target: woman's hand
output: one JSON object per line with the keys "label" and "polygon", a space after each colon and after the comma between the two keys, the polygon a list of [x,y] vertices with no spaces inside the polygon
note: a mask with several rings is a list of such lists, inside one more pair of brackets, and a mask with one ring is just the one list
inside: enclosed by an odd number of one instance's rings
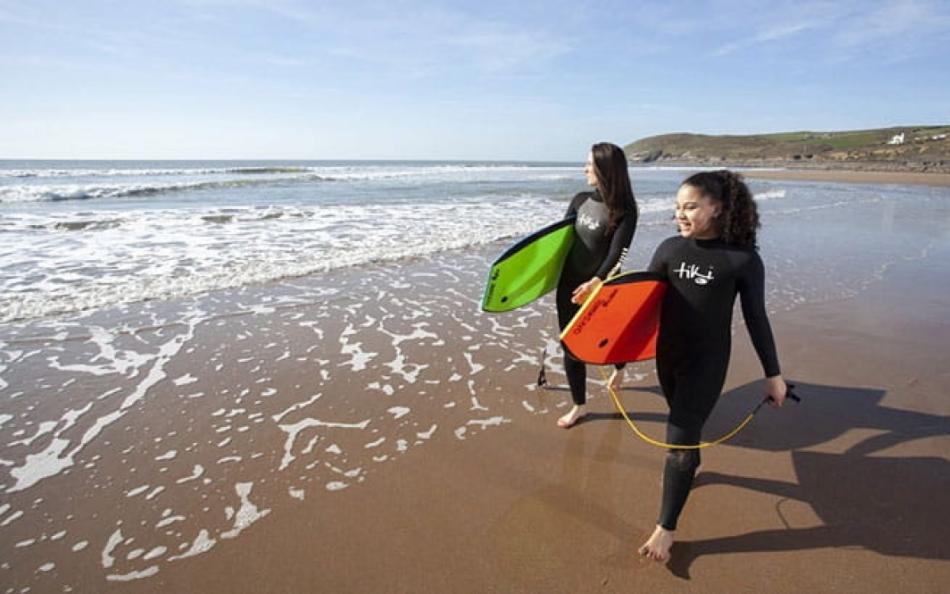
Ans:
{"label": "woman's hand", "polygon": [[599,277],[594,276],[588,281],[580,285],[573,291],[571,301],[575,304],[583,304],[589,296],[602,282]]}
{"label": "woman's hand", "polygon": [[781,375],[776,375],[765,379],[765,389],[766,395],[769,399],[769,405],[777,408],[782,406],[785,400],[787,394],[788,388],[784,380]]}

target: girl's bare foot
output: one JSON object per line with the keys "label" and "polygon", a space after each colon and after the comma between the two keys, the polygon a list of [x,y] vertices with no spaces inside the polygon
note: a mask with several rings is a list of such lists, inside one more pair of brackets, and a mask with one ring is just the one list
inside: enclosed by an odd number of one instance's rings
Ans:
{"label": "girl's bare foot", "polygon": [[639,554],[658,562],[666,562],[670,557],[669,551],[674,542],[673,532],[669,531],[658,525],[650,537],[638,550]]}
{"label": "girl's bare foot", "polygon": [[582,406],[575,405],[569,412],[558,419],[557,424],[560,427],[565,429],[569,428],[575,424],[586,415],[586,412]]}

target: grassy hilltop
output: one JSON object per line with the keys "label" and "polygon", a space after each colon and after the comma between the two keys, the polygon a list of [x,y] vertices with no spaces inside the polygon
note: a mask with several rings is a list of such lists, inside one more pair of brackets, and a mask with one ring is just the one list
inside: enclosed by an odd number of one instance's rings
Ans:
{"label": "grassy hilltop", "polygon": [[[643,138],[625,146],[625,152],[631,161],[644,163],[665,162],[707,164],[800,166],[804,167],[928,171],[950,171],[950,126],[908,126],[867,130],[824,132],[807,131],[756,135],[728,135],[716,136],[684,133],[668,134]],[[903,133],[903,143],[892,143],[894,137]]]}

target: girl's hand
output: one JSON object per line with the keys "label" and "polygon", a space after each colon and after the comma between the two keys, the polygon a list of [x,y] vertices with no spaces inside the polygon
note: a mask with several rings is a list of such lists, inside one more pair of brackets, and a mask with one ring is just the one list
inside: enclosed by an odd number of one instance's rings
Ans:
{"label": "girl's hand", "polygon": [[786,384],[781,375],[776,375],[765,379],[765,392],[769,399],[769,405],[777,408],[782,406],[786,397],[788,389]]}
{"label": "girl's hand", "polygon": [[571,301],[575,304],[583,304],[589,296],[602,282],[600,278],[595,276],[588,281],[580,285],[573,291]]}

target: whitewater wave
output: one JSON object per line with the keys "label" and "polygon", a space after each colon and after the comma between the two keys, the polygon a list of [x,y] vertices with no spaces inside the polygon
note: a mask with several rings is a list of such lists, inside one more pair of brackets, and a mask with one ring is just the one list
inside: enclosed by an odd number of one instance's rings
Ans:
{"label": "whitewater wave", "polygon": [[[43,222],[46,233],[32,236],[30,243],[0,261],[10,273],[9,279],[0,278],[0,322],[152,299],[165,299],[378,262],[422,256],[444,250],[463,249],[525,234],[535,229],[541,221],[555,219],[564,204],[544,198],[526,199],[518,196],[487,209],[484,196],[454,203],[343,205],[331,210],[316,208],[240,208],[207,210],[200,212],[169,210],[119,218],[66,216]],[[39,223],[37,215],[18,216],[20,230]],[[21,271],[33,273],[29,288],[15,280]],[[46,263],[42,269],[35,268],[36,260]],[[70,231],[68,242],[60,233]]]}
{"label": "whitewater wave", "polygon": [[269,206],[219,208],[200,210],[176,210],[166,209],[123,212],[120,216],[110,213],[77,213],[69,212],[53,215],[20,214],[0,219],[0,232],[20,233],[33,231],[58,232],[99,231],[125,226],[134,230],[158,234],[168,229],[191,228],[200,233],[202,224],[217,227],[235,224],[249,224],[285,220],[313,220],[321,218],[325,214],[318,208],[269,205]]}
{"label": "whitewater wave", "polygon": [[54,202],[63,201],[146,197],[164,194],[215,189],[244,188],[291,183],[315,183],[335,180],[316,175],[308,175],[294,177],[259,179],[237,179],[209,180],[169,183],[117,184],[65,185],[21,185],[0,187],[0,203],[37,202]]}
{"label": "whitewater wave", "polygon": [[770,190],[754,194],[754,199],[757,201],[763,201],[771,199],[780,199],[786,197],[786,189],[779,189],[777,190]]}
{"label": "whitewater wave", "polygon": [[326,165],[285,165],[166,168],[56,168],[0,169],[0,179],[55,178],[147,177],[229,175],[321,174],[338,172],[348,179],[353,178],[378,179],[382,176],[397,177],[452,173],[514,172],[574,171],[577,167],[570,166],[462,164],[436,164],[424,166],[412,165]]}
{"label": "whitewater wave", "polygon": [[[61,183],[21,183],[9,185],[0,183],[0,203],[47,202],[144,197],[193,191],[271,186],[301,185],[324,182],[355,183],[393,182],[402,185],[437,183],[482,183],[495,181],[544,182],[570,180],[580,177],[580,170],[573,167],[503,165],[434,165],[421,167],[405,166],[365,166],[341,165],[313,167],[261,167],[251,166],[205,169],[47,170],[0,170],[0,176],[12,177],[61,178]],[[167,180],[172,174],[182,179]],[[109,180],[125,176],[128,180]]]}
{"label": "whitewater wave", "polygon": [[315,171],[315,168],[299,166],[243,166],[241,167],[204,168],[151,168],[63,169],[38,168],[34,169],[0,169],[0,178],[60,178],[67,177],[72,178],[95,177],[151,177],[238,174],[252,174],[259,175],[270,174],[303,173]]}

